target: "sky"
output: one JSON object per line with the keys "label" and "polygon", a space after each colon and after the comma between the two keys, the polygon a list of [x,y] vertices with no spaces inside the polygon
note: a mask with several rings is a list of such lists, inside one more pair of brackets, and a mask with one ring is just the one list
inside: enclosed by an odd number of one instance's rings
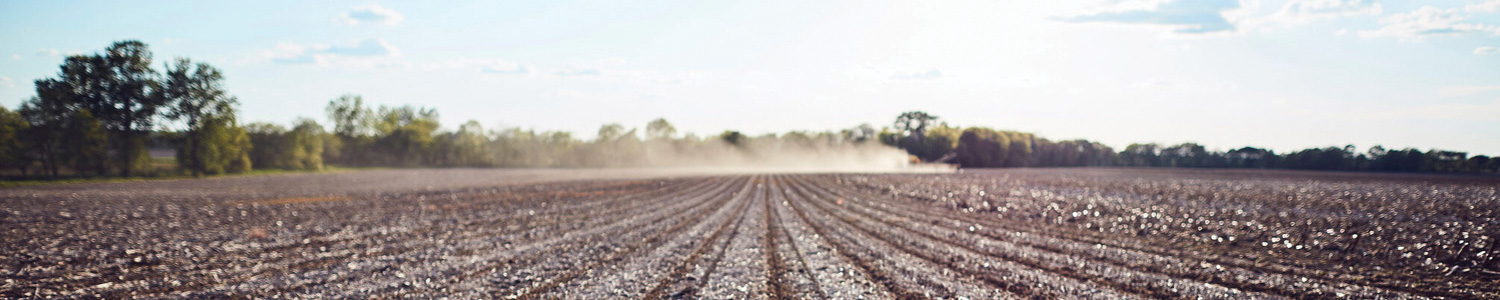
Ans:
{"label": "sky", "polygon": [[837,130],[865,123],[886,127],[903,111],[924,110],[953,125],[1029,131],[1054,140],[1085,138],[1120,148],[1135,142],[1177,143],[1195,142],[1220,151],[1253,145],[1283,152],[1312,147],[1337,146],[1444,149],[1500,156],[1500,0],[1438,1],[1245,0],[957,1],[471,1],[0,1],[0,104],[12,109],[35,94],[33,80],[55,76],[65,55],[97,53],[116,40],[136,39],[151,45],[158,65],[178,56],[209,63],[225,72],[227,90],[241,100],[241,121],[287,123],[304,116],[325,122],[323,107],[340,94],[358,94],[374,105],[414,105],[436,108],[446,129],[474,119],[486,126],[570,131],[588,139],[605,122],[640,128],[654,118],[666,118],[680,130],[708,136],[728,129],[753,134],[806,130]]}

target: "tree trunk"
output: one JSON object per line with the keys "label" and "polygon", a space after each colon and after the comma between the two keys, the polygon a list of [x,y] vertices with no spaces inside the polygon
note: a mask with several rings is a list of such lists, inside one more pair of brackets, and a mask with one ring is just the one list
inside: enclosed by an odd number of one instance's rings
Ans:
{"label": "tree trunk", "polygon": [[194,130],[189,130],[187,136],[189,140],[188,157],[188,167],[190,168],[190,172],[195,176],[200,176],[204,174],[205,164],[200,160],[199,156],[200,148],[199,149],[201,128]]}
{"label": "tree trunk", "polygon": [[122,156],[121,174],[123,177],[127,177],[131,176],[133,165],[133,153],[134,148],[133,139],[134,135],[131,126],[128,124],[122,133],[123,140],[121,143],[120,155]]}

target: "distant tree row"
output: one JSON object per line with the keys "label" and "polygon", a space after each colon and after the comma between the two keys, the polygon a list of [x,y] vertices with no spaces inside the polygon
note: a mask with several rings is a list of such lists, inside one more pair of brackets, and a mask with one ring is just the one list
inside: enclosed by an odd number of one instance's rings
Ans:
{"label": "distant tree row", "polygon": [[[1085,140],[1053,141],[1028,133],[977,127],[956,128],[923,111],[901,113],[892,125],[878,130],[867,124],[836,132],[794,132],[749,136],[733,130],[709,137],[681,134],[665,119],[652,120],[642,132],[616,123],[602,126],[593,140],[580,140],[568,132],[527,130],[516,128],[487,130],[472,120],[451,131],[442,131],[436,109],[410,106],[369,106],[359,95],[344,95],[331,100],[325,108],[331,132],[312,119],[299,119],[289,127],[268,123],[241,124],[237,119],[238,100],[223,88],[224,75],[211,65],[179,57],[156,70],[148,46],[138,41],[119,41],[106,48],[103,53],[70,56],[64,60],[56,77],[35,80],[36,95],[13,110],[0,107],[0,173],[7,177],[143,176],[169,174],[208,175],[246,172],[255,169],[321,170],[325,165],[413,167],[617,167],[640,166],[829,166],[864,167],[913,161],[951,163],[964,167],[1044,167],[1115,166],[1203,168],[1269,168],[1359,171],[1500,173],[1500,159],[1454,151],[1374,148],[1358,153],[1353,146],[1308,149],[1282,155],[1263,149],[1247,147],[1221,153],[1190,142],[1177,145],[1133,144],[1118,152],[1106,145]],[[164,168],[149,155],[148,146],[172,148],[176,167]]]}
{"label": "distant tree row", "polygon": [[325,141],[324,158],[330,163],[353,166],[519,167],[619,167],[642,166],[712,166],[754,162],[771,164],[788,165],[799,159],[810,159],[808,163],[861,159],[861,155],[875,155],[886,148],[869,140],[875,130],[868,126],[840,132],[790,132],[780,135],[772,134],[752,137],[730,130],[712,138],[679,134],[673,125],[664,119],[657,119],[646,124],[644,133],[620,124],[605,124],[598,130],[593,140],[577,139],[569,132],[527,130],[519,128],[487,130],[478,122],[470,121],[449,132],[439,131],[438,114],[434,109],[407,106],[370,108],[359,95],[345,95],[329,102],[326,111],[335,128]]}
{"label": "distant tree row", "polygon": [[1500,173],[1500,160],[1483,155],[1469,156],[1466,152],[1409,149],[1389,150],[1378,145],[1360,153],[1354,146],[1306,149],[1282,155],[1266,149],[1247,147],[1226,151],[1210,151],[1201,145],[1192,143],[1164,146],[1152,143],[1132,144],[1117,152],[1105,145],[1085,140],[1053,141],[1027,133],[976,127],[960,129],[938,121],[938,117],[919,111],[901,113],[891,127],[879,133],[879,139],[885,144],[901,148],[921,161],[951,163],[970,168],[1107,166],[1195,168],[1265,168],[1311,170],[1403,172],[1466,173]]}
{"label": "distant tree row", "polygon": [[[892,164],[905,162],[899,151],[873,142],[874,129],[868,125],[841,132],[801,132],[753,137],[730,131],[718,136],[702,138],[690,134],[681,136],[669,122],[660,118],[646,125],[643,139],[637,131],[616,123],[603,126],[592,141],[579,140],[566,132],[513,129],[487,130],[473,120],[461,125],[454,131],[441,131],[436,109],[407,106],[370,106],[358,95],[344,95],[329,102],[326,113],[333,130],[329,131],[312,119],[299,119],[290,127],[268,123],[241,124],[237,119],[238,100],[224,89],[224,75],[211,65],[179,57],[156,68],[149,46],[138,41],[119,41],[99,53],[66,57],[56,77],[35,80],[36,95],[14,110],[0,107],[0,175],[9,178],[46,178],[107,176],[206,175],[240,173],[258,169],[321,170],[326,163],[349,166],[440,167],[583,167],[724,165],[728,164],[783,165],[836,162],[860,163],[875,157],[894,158]],[[175,167],[166,168],[149,153],[165,146],[174,153]]]}

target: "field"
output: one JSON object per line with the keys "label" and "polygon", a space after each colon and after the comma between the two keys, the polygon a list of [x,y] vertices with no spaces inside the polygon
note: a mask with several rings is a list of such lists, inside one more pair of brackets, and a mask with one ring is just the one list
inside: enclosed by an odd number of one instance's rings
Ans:
{"label": "field", "polygon": [[1500,231],[1500,177],[1293,172],[1138,169],[1049,169],[967,170],[954,174],[716,174],[689,170],[631,170],[587,171],[454,169],[450,170],[388,170],[322,174],[292,174],[205,179],[36,186],[0,190],[0,298],[288,298],[617,299],[621,298],[818,299],[1500,299],[1500,264],[1494,258]]}

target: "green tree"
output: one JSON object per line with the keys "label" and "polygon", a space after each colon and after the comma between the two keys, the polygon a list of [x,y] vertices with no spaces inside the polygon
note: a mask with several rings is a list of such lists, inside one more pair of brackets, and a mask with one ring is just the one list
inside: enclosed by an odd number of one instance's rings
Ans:
{"label": "green tree", "polygon": [[364,102],[360,95],[346,94],[329,101],[325,111],[333,126],[333,134],[330,142],[325,143],[325,161],[353,165],[364,165],[374,163],[373,152],[369,151],[375,140],[373,127],[374,113]]}
{"label": "green tree", "polygon": [[322,155],[326,133],[321,125],[310,119],[300,119],[295,127],[287,133],[285,144],[291,148],[289,152],[291,156],[289,168],[301,170],[322,170],[324,166]]}
{"label": "green tree", "polygon": [[101,122],[86,110],[75,110],[69,118],[60,136],[61,148],[59,160],[71,167],[77,174],[82,175],[91,170],[96,175],[106,175],[108,158],[107,135],[102,129]]}
{"label": "green tree", "polygon": [[1129,145],[1119,154],[1125,165],[1141,167],[1152,167],[1161,166],[1159,155],[1159,145],[1154,143],[1148,143],[1146,144],[1133,144]]}
{"label": "green tree", "polygon": [[254,169],[284,169],[292,163],[288,153],[292,147],[286,144],[286,137],[287,129],[281,125],[257,122],[245,125],[245,131],[251,142],[252,147],[249,152],[249,156]]}
{"label": "green tree", "polygon": [[166,116],[172,119],[182,121],[187,127],[179,146],[178,162],[180,167],[195,175],[223,173],[227,171],[230,160],[239,153],[222,152],[232,146],[220,144],[205,144],[209,142],[226,143],[232,142],[231,136],[235,124],[224,124],[235,119],[237,100],[229,95],[222,87],[223,76],[220,71],[205,63],[194,63],[184,58],[178,58],[175,65],[168,65],[161,95],[170,101],[173,107],[166,112]]}
{"label": "green tree", "polygon": [[391,107],[381,106],[379,110],[374,126],[377,133],[376,147],[381,153],[382,160],[389,164],[405,166],[418,166],[428,163],[431,156],[430,151],[435,143],[434,134],[439,126],[437,110],[426,108],[419,108],[411,106]]}
{"label": "green tree", "polygon": [[198,141],[193,143],[185,142],[178,144],[177,159],[193,175],[206,175],[247,172],[253,168],[252,157],[250,153],[252,149],[251,140],[243,127],[238,126],[233,114],[227,113],[207,114],[200,119],[196,128],[185,133],[183,139]]}
{"label": "green tree", "polygon": [[122,175],[129,176],[139,169],[149,165],[149,157],[144,148],[145,133],[149,132],[158,116],[158,109],[168,101],[161,93],[157,73],[152,67],[152,55],[147,45],[139,41],[129,40],[113,43],[103,54],[77,55],[67,58],[62,66],[58,78],[38,80],[36,85],[41,109],[52,114],[80,109],[86,110],[99,119],[105,130],[113,134],[117,157],[116,162]]}
{"label": "green tree", "polygon": [[745,142],[746,138],[744,135],[737,131],[725,131],[719,135],[720,139],[726,143],[735,146],[741,146]]}
{"label": "green tree", "polygon": [[20,113],[0,107],[0,170],[7,169],[17,169],[23,178],[27,175],[27,169],[33,162],[27,152],[29,148],[26,144],[25,134],[30,128],[30,124],[24,119]]}
{"label": "green tree", "polygon": [[[24,144],[29,147],[25,152],[28,160],[41,162],[41,169],[39,173],[54,177],[58,176],[60,163],[58,157],[62,147],[61,142],[63,131],[72,114],[67,106],[60,103],[60,98],[55,95],[49,95],[45,97],[34,97],[28,101],[23,103],[18,112],[29,125],[23,134]],[[39,92],[46,91],[39,88]]]}
{"label": "green tree", "polygon": [[443,156],[439,165],[452,166],[489,166],[493,164],[489,157],[491,141],[480,123],[470,120],[459,127],[458,131],[444,135],[440,144],[443,150],[437,152]]}
{"label": "green tree", "polygon": [[663,118],[659,118],[648,122],[646,129],[646,136],[648,140],[667,140],[672,138],[676,135],[677,131],[674,126]]}
{"label": "green tree", "polygon": [[956,161],[961,167],[972,168],[1003,167],[1008,153],[1009,141],[993,129],[974,127],[963,130],[959,138],[958,144],[955,149]]}
{"label": "green tree", "polygon": [[929,127],[936,124],[938,117],[921,111],[909,111],[903,113],[898,116],[894,123],[894,128],[904,134],[915,139],[920,144],[924,138]]}
{"label": "green tree", "polygon": [[330,101],[326,109],[329,118],[334,124],[334,134],[347,137],[355,137],[373,134],[371,127],[371,120],[373,117],[373,113],[370,108],[366,107],[361,96],[350,94],[346,94],[334,99]]}
{"label": "green tree", "polygon": [[867,123],[865,123],[853,128],[847,129],[841,131],[842,138],[846,141],[857,143],[861,143],[878,138],[877,133],[873,126]]}

